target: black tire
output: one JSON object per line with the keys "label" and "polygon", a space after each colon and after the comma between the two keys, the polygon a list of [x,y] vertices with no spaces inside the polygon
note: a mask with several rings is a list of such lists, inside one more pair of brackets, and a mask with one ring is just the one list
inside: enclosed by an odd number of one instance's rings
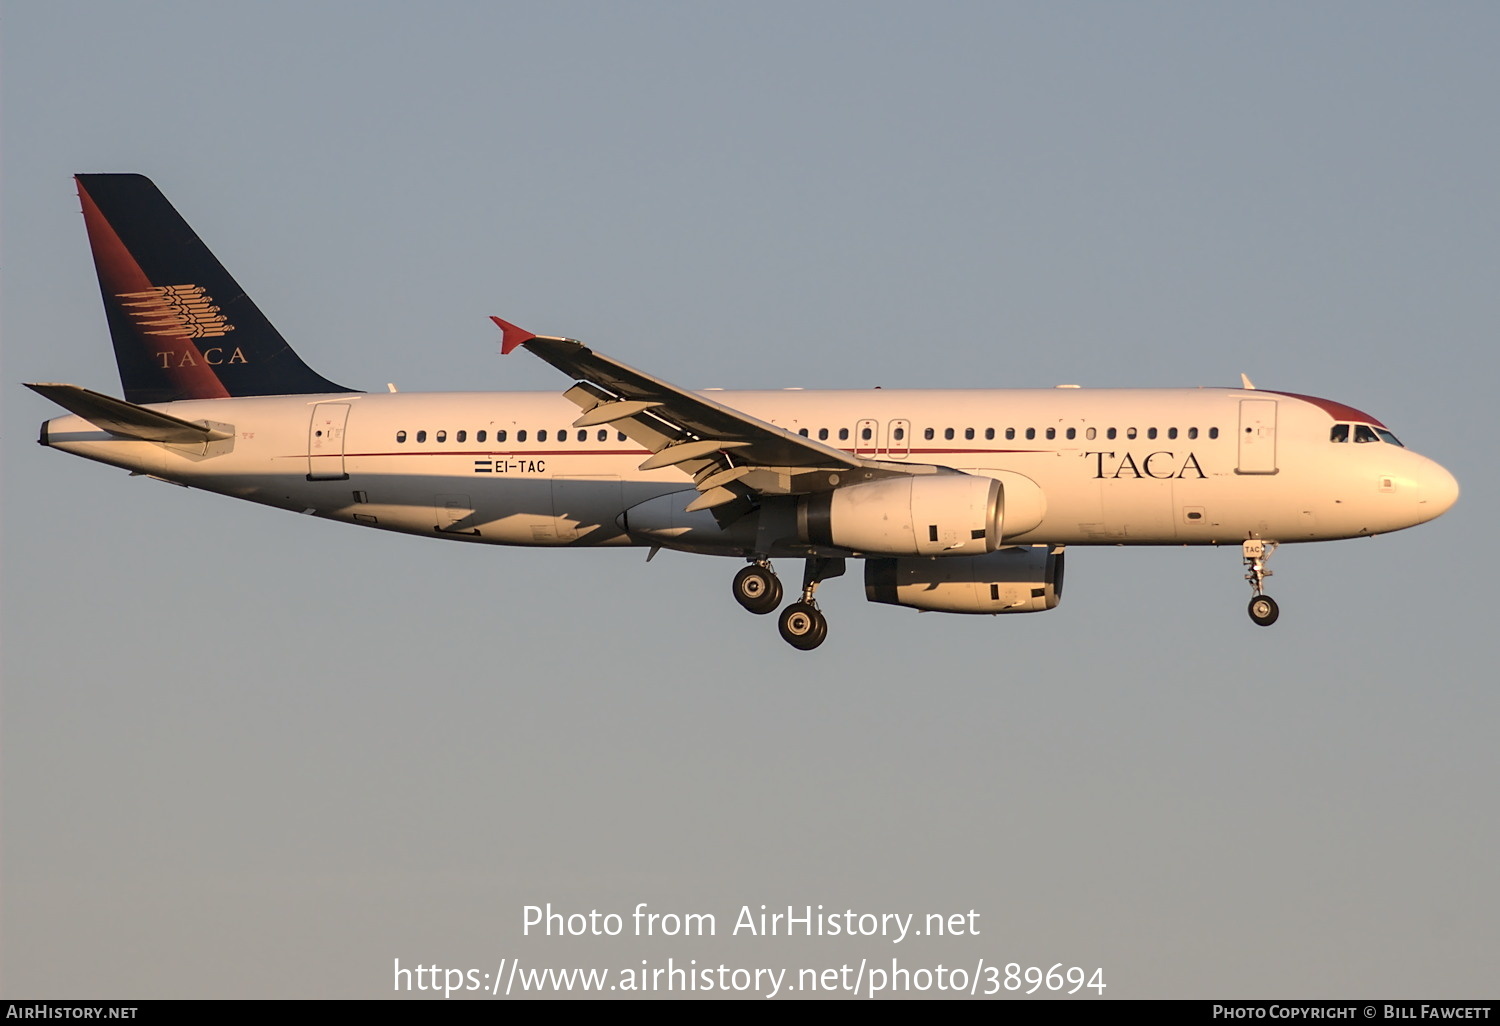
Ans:
{"label": "black tire", "polygon": [[783,611],[778,621],[779,630],[783,639],[794,647],[804,651],[814,649],[823,643],[827,635],[827,620],[816,607],[800,601],[787,606]]}
{"label": "black tire", "polygon": [[757,565],[745,566],[735,577],[732,586],[735,599],[745,609],[756,614],[765,614],[774,611],[780,604],[783,594],[782,586],[775,574]]}
{"label": "black tire", "polygon": [[1275,623],[1279,615],[1279,607],[1275,600],[1268,596],[1260,595],[1251,599],[1248,608],[1248,613],[1253,622],[1262,627],[1266,627]]}

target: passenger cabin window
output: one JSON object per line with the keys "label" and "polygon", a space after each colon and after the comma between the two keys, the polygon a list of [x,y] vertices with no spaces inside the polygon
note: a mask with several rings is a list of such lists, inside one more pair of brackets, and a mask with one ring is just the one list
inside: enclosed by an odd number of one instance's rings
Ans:
{"label": "passenger cabin window", "polygon": [[496,439],[497,443],[503,443],[507,441],[508,434],[506,430],[502,429],[496,431]]}
{"label": "passenger cabin window", "polygon": [[446,430],[439,430],[436,434],[436,440],[438,443],[442,443],[446,442],[447,438]]}
{"label": "passenger cabin window", "polygon": [[1029,440],[1034,440],[1036,436],[1036,428],[1027,428],[1025,432],[1025,437]]}
{"label": "passenger cabin window", "polygon": [[407,434],[405,430],[399,430],[396,435],[396,442],[399,444],[405,443],[407,439]]}
{"label": "passenger cabin window", "polygon": [[1195,427],[1190,427],[1187,432],[1188,439],[1198,439],[1198,429]]}
{"label": "passenger cabin window", "polygon": [[924,438],[927,440],[933,440],[935,437],[935,429],[929,427],[924,430]]}
{"label": "passenger cabin window", "polygon": [[527,440],[528,434],[526,429],[521,429],[517,431],[516,439],[520,443],[525,443]]}
{"label": "passenger cabin window", "polygon": [[459,430],[456,434],[455,438],[456,442],[461,443],[465,442],[467,437],[467,432],[463,430]]}
{"label": "passenger cabin window", "polygon": [[954,429],[950,427],[950,428],[945,429],[944,436],[946,440],[950,440],[954,439],[955,435]]}
{"label": "passenger cabin window", "polygon": [[905,437],[905,429],[899,426],[895,428],[894,427],[893,436],[896,441],[903,441]]}
{"label": "passenger cabin window", "polygon": [[826,428],[820,428],[818,434],[818,439],[821,441],[826,441],[829,437],[829,430]]}
{"label": "passenger cabin window", "polygon": [[487,438],[487,431],[481,428],[476,435],[476,441],[480,443],[486,442]]}
{"label": "passenger cabin window", "polygon": [[1208,431],[1208,437],[1211,439],[1217,439],[1219,436],[1219,429],[1216,427],[1211,427]]}
{"label": "passenger cabin window", "polygon": [[872,440],[872,429],[868,427],[862,429],[861,435],[862,440],[867,442]]}
{"label": "passenger cabin window", "polygon": [[847,441],[849,438],[849,428],[840,428],[838,434],[839,441]]}
{"label": "passenger cabin window", "polygon": [[418,430],[416,437],[416,441],[419,443],[424,443],[426,440],[426,430]]}
{"label": "passenger cabin window", "polygon": [[995,437],[995,429],[992,427],[985,429],[985,440],[993,440]]}

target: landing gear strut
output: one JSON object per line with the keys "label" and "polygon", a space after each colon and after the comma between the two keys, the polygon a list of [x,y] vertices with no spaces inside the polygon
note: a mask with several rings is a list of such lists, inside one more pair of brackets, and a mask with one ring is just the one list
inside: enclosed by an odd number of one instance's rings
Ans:
{"label": "landing gear strut", "polygon": [[780,615],[778,625],[782,638],[794,647],[803,650],[811,650],[819,646],[826,638],[828,629],[827,620],[818,608],[813,596],[821,581],[844,574],[847,567],[843,558],[809,557],[806,562],[801,600],[787,606]]}
{"label": "landing gear strut", "polygon": [[748,611],[755,614],[765,614],[774,611],[780,604],[783,594],[783,587],[767,559],[760,559],[742,569],[735,577],[732,586],[735,599]]}
{"label": "landing gear strut", "polygon": [[1260,626],[1269,626],[1276,622],[1279,615],[1279,607],[1275,600],[1263,593],[1263,580],[1273,574],[1267,567],[1268,560],[1278,546],[1277,542],[1251,538],[1243,543],[1243,562],[1247,570],[1244,578],[1251,584],[1254,594],[1248,606],[1248,613],[1253,622]]}

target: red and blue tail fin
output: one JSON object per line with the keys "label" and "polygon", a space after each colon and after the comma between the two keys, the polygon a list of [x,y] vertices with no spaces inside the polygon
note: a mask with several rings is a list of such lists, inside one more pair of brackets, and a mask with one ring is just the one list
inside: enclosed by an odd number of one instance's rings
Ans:
{"label": "red and blue tail fin", "polygon": [[296,354],[152,182],[138,174],[82,174],[76,179],[126,400],[136,404],[219,397],[352,392],[316,374]]}

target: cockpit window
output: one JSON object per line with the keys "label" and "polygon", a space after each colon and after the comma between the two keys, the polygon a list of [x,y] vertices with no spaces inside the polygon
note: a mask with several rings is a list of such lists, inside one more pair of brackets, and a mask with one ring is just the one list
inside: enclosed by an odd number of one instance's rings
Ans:
{"label": "cockpit window", "polygon": [[1333,426],[1329,439],[1334,443],[1347,442],[1363,443],[1382,442],[1400,447],[1405,447],[1394,434],[1385,428],[1366,424],[1354,424],[1340,423]]}

